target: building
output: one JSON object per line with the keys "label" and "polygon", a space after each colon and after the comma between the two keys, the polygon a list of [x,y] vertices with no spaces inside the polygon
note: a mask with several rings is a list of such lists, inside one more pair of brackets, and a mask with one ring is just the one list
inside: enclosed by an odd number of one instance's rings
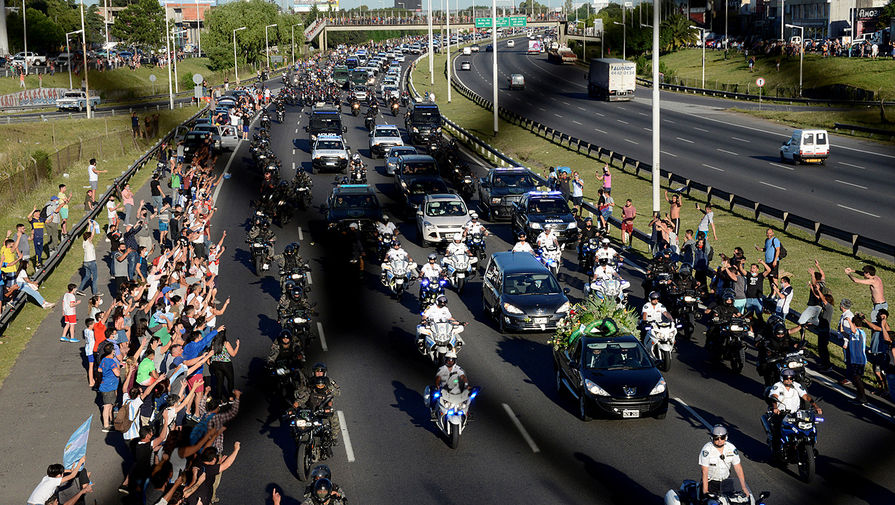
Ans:
{"label": "building", "polygon": [[294,0],[292,7],[293,12],[302,13],[311,12],[312,7],[316,5],[317,9],[322,12],[331,11],[339,11],[339,0]]}
{"label": "building", "polygon": [[420,11],[422,8],[422,0],[394,0],[394,9],[403,9],[413,11]]}
{"label": "building", "polygon": [[201,42],[198,33],[199,29],[204,27],[204,20],[206,12],[215,5],[215,0],[196,0],[192,2],[180,0],[181,1],[162,1],[162,5],[165,7],[169,21],[179,30],[186,30],[175,35],[176,47],[189,51],[197,50]]}

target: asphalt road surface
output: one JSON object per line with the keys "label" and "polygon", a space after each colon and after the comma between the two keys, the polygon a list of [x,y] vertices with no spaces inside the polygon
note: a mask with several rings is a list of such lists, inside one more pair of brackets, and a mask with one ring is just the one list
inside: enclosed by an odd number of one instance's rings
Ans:
{"label": "asphalt road surface", "polygon": [[[457,320],[469,321],[459,362],[481,392],[471,408],[471,420],[457,450],[451,450],[430,421],[421,392],[434,379],[435,367],[415,349],[414,332],[419,318],[415,287],[399,302],[390,297],[379,282],[379,264],[370,260],[363,281],[356,278],[329,243],[322,212],[316,208],[303,212],[285,228],[277,228],[278,249],[295,240],[312,268],[312,299],[318,303],[320,333],[308,363],[323,359],[343,392],[336,402],[345,433],[328,464],[353,503],[385,504],[454,503],[562,503],[567,504],[660,503],[664,492],[697,475],[698,450],[709,439],[707,425],[724,422],[743,457],[747,480],[754,491],[771,490],[771,503],[895,503],[891,453],[877,450],[894,446],[891,418],[847,402],[845,395],[816,382],[809,393],[823,397],[826,422],[820,426],[816,480],[809,485],[799,481],[792,467],[785,471],[771,466],[759,417],[766,409],[752,351],[742,376],[708,365],[702,346],[704,328],[699,324],[693,342],[681,341],[666,379],[673,400],[666,419],[579,421],[569,400],[557,396],[553,383],[550,345],[546,334],[500,335],[482,312],[480,278],[473,278],[461,297],[449,290],[449,306]],[[277,330],[275,309],[280,287],[275,276],[256,277],[243,240],[253,198],[257,198],[261,175],[253,169],[247,143],[242,143],[232,156],[222,156],[218,166],[232,175],[221,185],[213,236],[228,230],[227,250],[220,264],[219,291],[233,300],[224,318],[230,339],[241,338],[241,350],[234,360],[237,387],[244,391],[241,411],[224,435],[227,453],[238,439],[243,447],[233,467],[224,474],[218,493],[224,503],[266,503],[273,485],[282,490],[289,505],[300,502],[303,486],[295,477],[295,447],[262,367]],[[391,178],[384,175],[382,159],[369,159],[363,120],[346,115],[347,141],[368,163],[370,180],[392,217],[402,220],[403,245],[418,262],[430,251],[417,245],[411,215],[395,202]],[[283,178],[310,167],[306,110],[288,106],[284,124],[273,123],[272,147],[284,163]],[[98,503],[112,503],[120,472],[120,435],[91,439],[92,467],[103,487],[94,496]],[[59,452],[58,436],[30,439],[27,449],[15,443],[17,474],[32,477]],[[63,385],[86,397],[79,360],[61,362],[54,375],[69,381]],[[571,253],[566,253],[560,279],[580,298],[583,281]],[[51,412],[67,400],[45,395],[29,395],[26,415]],[[509,224],[490,224],[489,253],[509,249]],[[319,207],[331,191],[334,175],[314,174],[314,204]],[[0,501],[19,504],[34,484],[26,478],[3,487],[18,491]],[[15,383],[33,389],[29,368],[17,367],[4,389]],[[96,411],[91,404],[73,403],[64,415],[82,419]],[[23,419],[58,431],[58,418],[45,414]],[[633,265],[621,271],[637,287],[639,274]],[[386,113],[379,120],[403,126],[403,121]],[[642,293],[635,287],[630,303],[642,305]],[[3,428],[6,440],[16,436],[10,423]]]}
{"label": "asphalt road surface", "polygon": [[[661,167],[677,174],[807,218],[885,242],[890,241],[895,225],[888,217],[895,208],[890,197],[895,187],[891,174],[895,161],[895,147],[835,135],[831,137],[831,155],[826,165],[793,165],[779,161],[779,147],[791,134],[793,129],[723,110],[732,107],[752,107],[758,105],[662,91]],[[651,89],[639,87],[632,102],[604,102],[588,98],[585,78],[587,70],[579,66],[548,63],[545,54],[528,56],[524,43],[517,43],[515,48],[507,48],[505,42],[499,42],[498,67],[499,105],[578,138],[649,163],[652,158]],[[490,100],[493,53],[479,52],[453,59],[455,75],[471,89]],[[508,78],[515,72],[525,76],[525,90],[508,90]],[[461,61],[471,61],[471,71],[459,71]]]}

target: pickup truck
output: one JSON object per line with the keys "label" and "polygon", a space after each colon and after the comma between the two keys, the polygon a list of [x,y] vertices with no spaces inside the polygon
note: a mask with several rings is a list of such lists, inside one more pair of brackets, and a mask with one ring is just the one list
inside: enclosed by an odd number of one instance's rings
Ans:
{"label": "pickup truck", "polygon": [[[71,91],[66,91],[63,96],[56,100],[56,105],[59,110],[66,110],[75,109],[82,112],[87,106],[87,94],[83,91],[73,90]],[[89,98],[90,107],[97,107],[100,103],[100,96],[91,95]]]}
{"label": "pickup truck", "polygon": [[19,64],[19,65],[27,63],[28,66],[45,66],[47,62],[46,56],[42,56],[30,51],[26,53],[24,52],[20,52],[14,55],[13,60],[13,64]]}

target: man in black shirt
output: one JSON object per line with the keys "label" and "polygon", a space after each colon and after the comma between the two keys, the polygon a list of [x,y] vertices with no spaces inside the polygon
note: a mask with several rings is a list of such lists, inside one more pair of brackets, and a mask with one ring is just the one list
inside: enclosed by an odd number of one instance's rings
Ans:
{"label": "man in black shirt", "polygon": [[757,263],[752,263],[749,271],[745,277],[746,287],[745,285],[746,303],[744,310],[744,316],[751,316],[754,322],[757,319],[758,325],[753,322],[753,329],[759,331],[763,321],[762,313],[763,311],[763,287],[765,278],[771,273],[770,267],[764,261],[760,261],[764,271],[761,271]]}
{"label": "man in black shirt", "polygon": [[150,185],[153,209],[153,213],[158,213],[161,208],[162,208],[164,195],[163,192],[159,174],[155,174],[151,180]]}

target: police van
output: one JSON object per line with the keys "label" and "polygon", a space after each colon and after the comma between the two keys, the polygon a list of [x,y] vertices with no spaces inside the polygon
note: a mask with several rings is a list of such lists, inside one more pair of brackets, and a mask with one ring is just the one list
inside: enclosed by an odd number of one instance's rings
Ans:
{"label": "police van", "polygon": [[558,240],[561,244],[574,243],[578,238],[577,222],[572,214],[568,204],[560,191],[532,191],[523,195],[521,199],[514,204],[512,219],[514,235],[524,232],[532,242],[539,234],[547,229],[552,229]]}

